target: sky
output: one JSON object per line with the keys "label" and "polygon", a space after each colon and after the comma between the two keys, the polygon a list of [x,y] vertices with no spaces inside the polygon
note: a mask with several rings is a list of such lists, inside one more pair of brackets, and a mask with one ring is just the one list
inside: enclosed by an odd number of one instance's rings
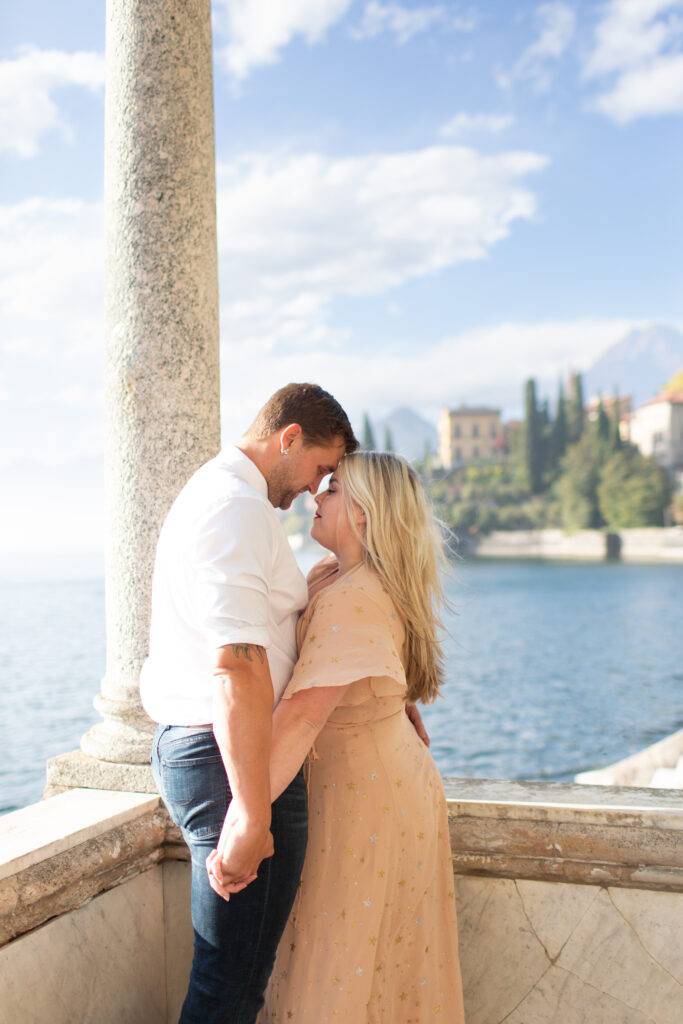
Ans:
{"label": "sky", "polygon": [[[559,374],[586,367],[631,329],[654,323],[682,327],[683,115],[683,0],[635,0],[466,3],[362,0],[213,0],[213,13],[223,430],[225,441],[237,436],[272,390],[289,380],[316,380],[341,400],[357,425],[366,409],[374,417],[406,404],[434,422],[443,405],[493,403],[507,416],[518,414],[523,380],[532,375],[553,391]],[[2,0],[0,18],[0,471],[20,472],[27,459],[52,467],[99,459],[102,448],[103,334],[103,127],[105,3],[92,0]]]}

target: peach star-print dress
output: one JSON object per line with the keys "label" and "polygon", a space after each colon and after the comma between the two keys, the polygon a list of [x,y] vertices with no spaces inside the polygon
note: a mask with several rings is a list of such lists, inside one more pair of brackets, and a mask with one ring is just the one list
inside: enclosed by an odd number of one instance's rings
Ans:
{"label": "peach star-print dress", "polygon": [[[308,763],[309,807],[309,840],[299,893],[279,947],[259,1024],[340,1024],[461,1024],[464,1020],[452,868],[445,797],[436,765],[405,714],[406,677],[401,658],[404,630],[391,600],[375,574],[360,564],[315,594],[298,625],[299,658],[283,700],[306,687],[350,684],[319,736]],[[335,565],[326,559],[308,580],[313,582]]]}

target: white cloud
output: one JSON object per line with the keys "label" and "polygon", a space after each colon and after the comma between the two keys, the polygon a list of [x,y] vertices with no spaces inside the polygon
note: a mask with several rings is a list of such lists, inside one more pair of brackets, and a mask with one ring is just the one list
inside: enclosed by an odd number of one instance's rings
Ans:
{"label": "white cloud", "polygon": [[594,45],[584,62],[583,77],[589,80],[609,78],[611,83],[594,100],[593,107],[618,123],[624,124],[637,118],[683,112],[683,21],[679,13],[683,7],[683,0],[610,0],[595,28]]}
{"label": "white cloud", "polygon": [[[428,347],[417,342],[408,349],[369,350],[360,355],[345,348],[322,347],[303,353],[276,349],[260,367],[257,380],[252,371],[253,359],[243,347],[225,345],[222,355],[225,371],[222,412],[225,439],[238,435],[271,392],[288,380],[314,380],[328,389],[340,400],[357,425],[367,408],[380,416],[403,404],[435,419],[441,407],[462,403],[489,403],[501,408],[505,416],[518,415],[522,405],[522,389],[525,378],[536,377],[542,392],[554,396],[558,377],[570,370],[585,370],[609,347],[644,322],[625,319],[579,318],[565,321],[504,322],[457,334]],[[239,394],[233,381],[240,380]]]}
{"label": "white cloud", "polygon": [[103,356],[103,238],[101,205],[74,200],[56,201],[37,197],[12,206],[0,207],[0,348],[8,397],[0,406],[0,466],[18,458],[39,457],[54,461],[72,453],[97,451],[102,443],[101,389]]}
{"label": "white cloud", "polygon": [[342,343],[344,335],[330,331],[326,324],[327,306],[336,295],[380,294],[411,280],[463,262],[485,257],[496,243],[508,235],[515,220],[533,218],[537,209],[534,194],[522,183],[526,176],[547,166],[547,158],[533,152],[506,152],[489,157],[465,147],[436,146],[412,152],[331,159],[319,154],[281,155],[255,154],[218,169],[219,253],[224,334],[236,343],[267,352],[278,342],[309,348],[325,341],[329,345]]}
{"label": "white cloud", "polygon": [[50,131],[58,131],[67,138],[72,132],[71,126],[63,120],[52,95],[55,91],[70,86],[84,87],[96,92],[104,85],[104,59],[101,54],[88,52],[66,53],[59,51],[22,47],[14,59],[0,61],[0,148],[13,151],[25,158],[34,156],[38,151],[41,138]]}
{"label": "white cloud", "polygon": [[0,207],[0,312],[4,325],[3,334],[5,351],[17,356],[60,359],[96,350],[102,337],[103,254],[102,204],[89,204],[79,200],[53,200],[33,198],[11,206]]}
{"label": "white cloud", "polygon": [[648,117],[683,113],[683,53],[675,56],[662,57],[648,63],[647,67],[631,70],[620,76],[612,91],[597,98],[595,102],[596,108],[618,123],[624,124],[640,117]]}
{"label": "white cloud", "polygon": [[354,0],[216,0],[214,22],[217,35],[227,34],[227,43],[220,53],[230,73],[237,79],[245,78],[255,67],[274,63],[279,59],[281,50],[297,36],[303,37],[310,46],[321,41],[329,28],[343,17]]}
{"label": "white cloud", "polygon": [[523,52],[510,73],[497,75],[500,86],[508,87],[515,79],[527,79],[531,81],[535,89],[540,92],[547,90],[550,85],[553,66],[565,53],[574,36],[576,17],[573,7],[559,0],[539,5],[534,12],[534,19],[537,25],[537,36],[533,43]]}
{"label": "white cloud", "polygon": [[455,140],[474,133],[487,134],[497,134],[513,125],[515,118],[510,115],[472,114],[461,112],[440,127],[439,134],[444,138]]}
{"label": "white cloud", "polygon": [[409,7],[399,3],[384,3],[377,0],[370,0],[365,7],[361,23],[351,31],[352,37],[358,39],[374,38],[386,32],[394,35],[397,43],[403,45],[416,35],[437,28],[456,31],[472,31],[477,23],[476,14],[455,15],[446,5],[441,4],[426,6]]}

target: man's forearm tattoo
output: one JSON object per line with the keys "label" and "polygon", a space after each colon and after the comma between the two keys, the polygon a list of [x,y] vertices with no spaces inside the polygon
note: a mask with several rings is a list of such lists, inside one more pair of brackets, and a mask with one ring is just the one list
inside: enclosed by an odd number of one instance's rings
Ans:
{"label": "man's forearm tattoo", "polygon": [[251,662],[253,661],[252,652],[256,654],[261,664],[264,664],[265,658],[265,651],[263,647],[257,645],[247,644],[234,644],[231,645],[233,653],[236,658],[244,657]]}

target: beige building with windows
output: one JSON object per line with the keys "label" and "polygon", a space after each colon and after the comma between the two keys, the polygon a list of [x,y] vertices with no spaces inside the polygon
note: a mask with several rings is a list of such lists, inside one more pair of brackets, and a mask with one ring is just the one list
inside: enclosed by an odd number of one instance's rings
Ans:
{"label": "beige building with windows", "polygon": [[456,409],[442,409],[438,425],[439,437],[439,456],[443,468],[450,468],[469,462],[496,458],[499,450],[497,443],[502,434],[500,410],[482,407],[471,407],[461,406]]}
{"label": "beige building with windows", "polygon": [[683,391],[677,392],[664,391],[640,407],[627,419],[629,440],[645,455],[655,457],[667,470],[683,469]]}

